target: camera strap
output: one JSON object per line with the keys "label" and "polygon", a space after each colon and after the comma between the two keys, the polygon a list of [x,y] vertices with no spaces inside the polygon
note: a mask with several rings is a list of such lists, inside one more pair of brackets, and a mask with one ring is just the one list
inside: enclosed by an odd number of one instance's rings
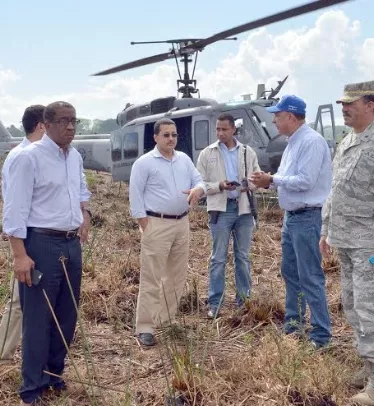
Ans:
{"label": "camera strap", "polygon": [[[259,228],[258,215],[257,200],[255,195],[252,190],[247,190],[246,194],[247,194],[248,199],[250,208],[250,211],[253,217],[254,221],[255,229],[258,230]],[[245,176],[246,181],[248,177],[247,158],[247,147],[248,146],[244,145],[244,156]]]}

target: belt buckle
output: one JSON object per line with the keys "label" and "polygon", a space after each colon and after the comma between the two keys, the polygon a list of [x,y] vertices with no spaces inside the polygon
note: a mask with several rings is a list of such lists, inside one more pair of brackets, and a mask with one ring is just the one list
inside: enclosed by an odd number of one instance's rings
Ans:
{"label": "belt buckle", "polygon": [[73,238],[77,235],[77,231],[75,230],[70,230],[66,232],[66,238],[69,239]]}

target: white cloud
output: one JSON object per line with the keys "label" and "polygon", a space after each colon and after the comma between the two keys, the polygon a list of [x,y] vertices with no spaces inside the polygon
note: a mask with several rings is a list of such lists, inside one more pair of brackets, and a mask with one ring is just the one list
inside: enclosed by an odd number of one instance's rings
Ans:
{"label": "white cloud", "polygon": [[[313,119],[318,105],[332,102],[341,94],[344,84],[357,79],[361,80],[369,79],[374,67],[374,38],[360,38],[360,22],[351,20],[342,11],[336,10],[324,13],[316,21],[313,27],[305,27],[295,30],[290,30],[278,35],[272,35],[267,27],[249,33],[247,39],[241,42],[237,52],[222,59],[214,70],[209,72],[198,68],[195,75],[202,97],[211,97],[221,101],[238,98],[245,93],[251,93],[256,96],[257,83],[265,83],[268,89],[277,85],[276,81],[290,75],[281,93],[294,93],[304,98],[308,104],[309,119]],[[122,77],[118,74],[105,78],[89,78],[85,92],[36,96],[31,100],[19,100],[10,96],[12,80],[21,80],[13,71],[0,71],[0,117],[7,125],[11,122],[17,123],[24,108],[31,103],[48,103],[57,99],[69,101],[75,105],[80,116],[90,118],[114,118],[127,102],[135,103],[146,102],[158,97],[176,94],[177,70],[172,64],[158,64],[150,74],[137,76],[135,69],[130,77]]]}
{"label": "white cloud", "polygon": [[369,38],[364,41],[362,46],[359,50],[357,56],[357,62],[360,71],[363,75],[365,79],[369,80],[373,80],[374,78],[374,38]]}

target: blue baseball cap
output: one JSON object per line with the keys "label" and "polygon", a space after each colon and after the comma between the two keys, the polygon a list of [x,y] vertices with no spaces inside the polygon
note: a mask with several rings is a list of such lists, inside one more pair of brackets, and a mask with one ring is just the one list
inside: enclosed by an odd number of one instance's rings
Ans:
{"label": "blue baseball cap", "polygon": [[294,95],[284,95],[278,103],[277,105],[269,107],[266,108],[267,111],[271,113],[275,113],[284,111],[287,112],[304,115],[306,114],[306,103],[300,98]]}

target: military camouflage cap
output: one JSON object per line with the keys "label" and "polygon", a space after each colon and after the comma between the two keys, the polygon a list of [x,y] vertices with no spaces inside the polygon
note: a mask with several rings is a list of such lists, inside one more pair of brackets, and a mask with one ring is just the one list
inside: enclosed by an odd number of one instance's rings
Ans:
{"label": "military camouflage cap", "polygon": [[370,95],[374,95],[374,81],[370,81],[368,82],[364,82],[351,84],[347,84],[344,88],[344,94],[342,98],[336,101],[336,103],[351,103],[360,99],[361,97]]}

